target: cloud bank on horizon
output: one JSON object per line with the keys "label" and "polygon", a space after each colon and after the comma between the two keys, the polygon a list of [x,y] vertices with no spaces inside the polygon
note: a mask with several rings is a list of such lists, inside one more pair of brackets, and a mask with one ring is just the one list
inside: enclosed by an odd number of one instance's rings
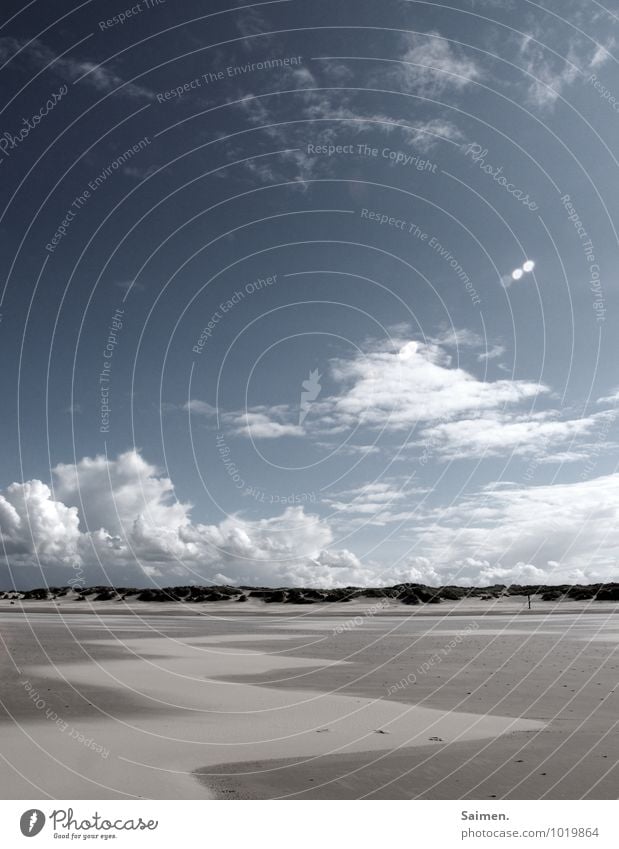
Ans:
{"label": "cloud bank on horizon", "polygon": [[[134,451],[129,451],[112,460],[101,456],[54,468],[54,489],[38,480],[11,484],[0,496],[1,539],[15,586],[113,583],[122,586],[197,583],[339,587],[385,585],[408,581],[430,584],[461,584],[594,582],[613,579],[619,538],[619,473],[572,484],[522,488],[507,486],[469,496],[448,509],[421,509],[409,517],[417,539],[414,549],[425,554],[409,554],[396,563],[363,562],[338,542],[343,526],[295,505],[269,519],[253,521],[230,515],[214,526],[193,522],[190,505],[176,501],[172,481]],[[343,505],[362,515],[376,516],[397,502],[398,490],[387,485],[369,485]]]}

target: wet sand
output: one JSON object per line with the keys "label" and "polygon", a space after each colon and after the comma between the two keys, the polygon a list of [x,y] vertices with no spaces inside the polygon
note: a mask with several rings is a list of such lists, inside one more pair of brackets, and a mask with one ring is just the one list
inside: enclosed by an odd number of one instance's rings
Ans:
{"label": "wet sand", "polygon": [[580,614],[570,602],[547,611],[525,611],[520,607],[482,614],[475,608],[416,613],[366,604],[330,606],[329,611],[291,611],[288,605],[257,605],[239,612],[217,602],[199,610],[152,611],[142,604],[133,611],[30,613],[0,611],[0,751],[5,767],[0,772],[0,794],[5,798],[208,798],[215,795],[225,798],[617,798],[619,770],[619,617],[611,604]]}

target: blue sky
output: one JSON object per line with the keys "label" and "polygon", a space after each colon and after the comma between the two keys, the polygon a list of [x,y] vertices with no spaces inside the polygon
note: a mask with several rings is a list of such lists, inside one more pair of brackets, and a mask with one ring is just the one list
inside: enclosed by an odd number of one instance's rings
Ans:
{"label": "blue sky", "polygon": [[2,586],[34,586],[75,581],[165,585],[200,582],[314,585],[597,581],[617,576],[617,277],[617,144],[619,77],[615,55],[619,14],[595,2],[398,2],[275,2],[247,5],[91,2],[59,12],[55,4],[9,4],[0,31],[0,57],[4,79],[0,153],[4,195],[2,222],[0,521]]}

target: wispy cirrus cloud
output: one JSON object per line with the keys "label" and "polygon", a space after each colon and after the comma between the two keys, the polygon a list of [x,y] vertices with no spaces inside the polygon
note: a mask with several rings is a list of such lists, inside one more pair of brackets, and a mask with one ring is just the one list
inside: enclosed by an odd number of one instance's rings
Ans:
{"label": "wispy cirrus cloud", "polygon": [[221,425],[227,428],[231,435],[255,439],[274,439],[285,436],[302,437],[306,435],[304,428],[293,421],[294,410],[285,405],[276,405],[269,407],[262,405],[250,408],[246,410],[230,411],[219,410],[206,402],[198,399],[193,399],[184,404],[183,409],[193,414],[213,420],[217,418]]}
{"label": "wispy cirrus cloud", "polygon": [[615,43],[614,37],[605,35],[600,42],[581,36],[571,35],[567,41],[558,43],[555,50],[555,42],[548,30],[537,24],[530,33],[521,37],[518,49],[518,63],[524,72],[528,102],[542,110],[552,109],[558,100],[566,94],[568,88],[578,81],[585,79],[585,75],[593,69],[597,69],[611,59]]}
{"label": "wispy cirrus cloud", "polygon": [[501,345],[495,344],[486,350],[478,353],[477,357],[478,361],[485,361],[495,359],[500,357],[506,352],[506,348]]}
{"label": "wispy cirrus cloud", "polygon": [[482,380],[460,367],[455,367],[450,356],[442,345],[431,342],[425,343],[414,340],[400,340],[397,344],[364,352],[363,356],[331,362],[332,376],[342,387],[341,395],[332,399],[330,413],[343,422],[351,425],[357,422],[371,426],[397,430],[408,429],[419,423],[456,418],[471,411],[477,413],[519,403],[549,393],[549,387],[534,381],[501,379],[494,381]]}
{"label": "wispy cirrus cloud", "polygon": [[437,31],[433,30],[422,35],[412,34],[403,37],[399,54],[399,64],[392,67],[391,75],[404,90],[432,98],[438,97],[451,90],[460,91],[472,82],[479,80],[484,76],[478,61],[463,48],[444,37]]}
{"label": "wispy cirrus cloud", "polygon": [[241,435],[258,439],[274,439],[284,436],[305,437],[305,431],[301,425],[277,421],[272,410],[267,412],[255,411],[249,411],[227,419],[235,435]]}
{"label": "wispy cirrus cloud", "polygon": [[[291,65],[277,70],[277,90],[286,91],[284,96],[272,96],[272,85],[267,88],[268,97],[258,90],[249,93],[238,88],[237,97],[230,97],[228,101],[240,110],[250,125],[262,129],[265,137],[289,149],[280,155],[277,162],[249,161],[243,166],[262,182],[295,180],[303,190],[312,179],[332,173],[338,166],[337,160],[313,155],[307,152],[307,141],[320,145],[349,142],[359,135],[371,132],[397,139],[399,144],[411,145],[418,152],[427,153],[443,141],[461,145],[464,139],[462,132],[451,119],[441,114],[420,118],[390,113],[374,106],[373,101],[380,102],[380,98],[368,91],[368,79],[359,80],[359,90],[355,90],[356,69],[348,68],[340,62],[328,61],[298,66]],[[383,67],[371,76],[369,87],[375,86],[379,91],[394,84],[393,67]],[[294,121],[289,123],[290,105],[294,111]]]}
{"label": "wispy cirrus cloud", "polygon": [[[477,342],[473,333],[448,331],[427,344],[412,340],[399,342],[399,348],[373,350],[353,359],[332,363],[333,376],[342,386],[341,396],[331,398],[320,410],[334,425],[351,427],[356,423],[393,432],[411,431],[411,446],[431,446],[432,454],[441,459],[458,459],[497,456],[523,456],[554,457],[560,463],[560,450],[577,451],[586,457],[586,445],[598,434],[607,434],[617,418],[613,409],[576,417],[570,411],[552,407],[551,388],[540,382],[517,379],[483,380],[464,368],[455,365],[446,349],[456,346],[474,348]],[[533,403],[543,409],[524,409]]]}
{"label": "wispy cirrus cloud", "polygon": [[61,56],[44,43],[36,39],[30,41],[3,36],[0,40],[0,61],[14,61],[17,66],[38,70],[45,69],[65,81],[72,82],[82,78],[83,84],[94,88],[98,91],[106,93],[117,90],[119,94],[133,98],[155,99],[155,93],[143,86],[127,82],[110,67],[90,61],[68,56]]}
{"label": "wispy cirrus cloud", "polygon": [[561,418],[558,411],[551,410],[523,415],[494,411],[489,414],[440,423],[422,432],[427,436],[432,436],[434,452],[446,459],[498,456],[546,456],[546,461],[559,462],[573,461],[585,458],[586,453],[567,452],[563,454],[556,452],[557,447],[592,437],[598,429],[602,428],[609,417],[614,420],[615,413],[603,412],[575,419]]}

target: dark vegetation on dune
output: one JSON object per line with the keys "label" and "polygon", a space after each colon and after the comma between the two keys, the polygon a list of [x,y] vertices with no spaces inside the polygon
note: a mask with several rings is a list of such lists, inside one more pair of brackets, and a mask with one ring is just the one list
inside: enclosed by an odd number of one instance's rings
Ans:
{"label": "dark vegetation on dune", "polygon": [[465,598],[476,598],[488,601],[508,596],[538,596],[545,601],[575,600],[579,601],[592,600],[612,602],[619,602],[619,583],[581,585],[496,585],[485,587],[471,587],[449,586],[434,587],[413,583],[404,583],[389,587],[366,588],[350,587],[334,589],[292,588],[273,588],[242,586],[180,586],[160,588],[136,588],[97,586],[85,588],[53,587],[17,592],[0,592],[0,599],[21,600],[53,600],[69,595],[76,600],[95,602],[108,601],[134,601],[195,603],[227,600],[244,603],[249,598],[261,599],[265,603],[311,604],[316,603],[342,603],[357,599],[396,599],[407,605],[437,604],[444,600],[455,601]]}

